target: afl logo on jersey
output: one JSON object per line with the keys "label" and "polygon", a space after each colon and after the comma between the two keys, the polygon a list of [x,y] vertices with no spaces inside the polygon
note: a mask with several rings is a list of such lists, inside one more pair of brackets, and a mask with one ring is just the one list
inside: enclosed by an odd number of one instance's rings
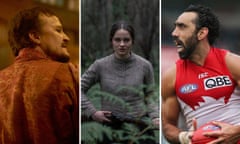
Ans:
{"label": "afl logo on jersey", "polygon": [[204,86],[205,90],[207,90],[221,87],[230,86],[232,85],[232,82],[230,78],[228,77],[230,76],[215,76],[217,77],[212,77],[205,79],[204,80]]}
{"label": "afl logo on jersey", "polygon": [[184,94],[191,93],[197,90],[198,89],[198,85],[196,84],[185,84],[187,85],[183,85],[180,89],[180,92]]}

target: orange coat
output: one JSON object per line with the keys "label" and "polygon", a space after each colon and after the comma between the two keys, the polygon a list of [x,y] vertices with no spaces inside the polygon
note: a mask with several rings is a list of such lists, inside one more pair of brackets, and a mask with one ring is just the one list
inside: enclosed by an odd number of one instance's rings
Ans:
{"label": "orange coat", "polygon": [[33,49],[27,48],[23,48],[13,64],[0,72],[0,144],[73,144],[78,143],[78,129],[79,124],[78,117],[79,107],[78,102],[79,98],[78,85],[79,87],[78,70],[69,63],[62,63],[50,60],[44,55]]}

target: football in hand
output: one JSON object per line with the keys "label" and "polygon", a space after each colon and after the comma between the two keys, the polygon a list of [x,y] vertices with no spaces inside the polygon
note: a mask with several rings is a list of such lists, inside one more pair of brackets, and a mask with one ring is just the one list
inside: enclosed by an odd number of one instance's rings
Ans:
{"label": "football in hand", "polygon": [[202,126],[195,131],[194,130],[193,136],[191,140],[192,144],[205,144],[212,141],[216,139],[215,137],[208,137],[203,135],[203,133],[208,132],[210,132],[220,130],[220,127],[216,125],[212,124],[214,123],[208,122],[210,123],[207,123]]}

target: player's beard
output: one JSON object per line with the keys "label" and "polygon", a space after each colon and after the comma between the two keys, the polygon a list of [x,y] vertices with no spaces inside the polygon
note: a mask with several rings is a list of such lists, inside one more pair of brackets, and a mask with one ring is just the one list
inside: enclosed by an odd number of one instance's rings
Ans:
{"label": "player's beard", "polygon": [[179,52],[179,57],[182,59],[188,59],[192,54],[196,48],[197,44],[198,46],[199,40],[197,39],[197,35],[195,34],[194,33],[191,37],[186,40],[185,44],[180,40],[178,40],[181,44],[184,49],[183,50]]}

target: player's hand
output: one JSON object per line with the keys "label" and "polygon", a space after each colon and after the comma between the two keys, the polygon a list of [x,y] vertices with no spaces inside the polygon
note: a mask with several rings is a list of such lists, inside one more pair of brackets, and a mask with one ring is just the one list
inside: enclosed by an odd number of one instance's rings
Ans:
{"label": "player's hand", "polygon": [[192,121],[192,126],[189,131],[190,131],[189,136],[190,140],[192,138],[193,134],[193,132],[197,130],[197,122],[196,118],[193,118]]}
{"label": "player's hand", "polygon": [[192,127],[191,127],[188,135],[189,139],[190,139],[189,144],[193,144],[191,142],[191,140],[193,136],[194,131],[198,130],[197,129],[197,122],[196,118],[193,118],[192,121]]}
{"label": "player's hand", "polygon": [[206,136],[213,137],[217,137],[217,139],[212,141],[209,143],[207,144],[220,144],[218,143],[225,144],[237,144],[240,139],[240,126],[235,126],[230,124],[219,122],[214,122],[212,123],[222,128],[220,129],[222,130],[211,132],[207,132],[203,134]]}
{"label": "player's hand", "polygon": [[106,117],[109,116],[111,115],[111,112],[109,111],[97,111],[92,115],[92,119],[95,121],[100,122],[112,122]]}
{"label": "player's hand", "polygon": [[190,131],[184,131],[180,132],[178,137],[179,139],[180,144],[191,144],[191,139],[193,135],[193,133],[197,128],[197,122],[195,118],[193,118],[192,121],[192,127],[188,130]]}

